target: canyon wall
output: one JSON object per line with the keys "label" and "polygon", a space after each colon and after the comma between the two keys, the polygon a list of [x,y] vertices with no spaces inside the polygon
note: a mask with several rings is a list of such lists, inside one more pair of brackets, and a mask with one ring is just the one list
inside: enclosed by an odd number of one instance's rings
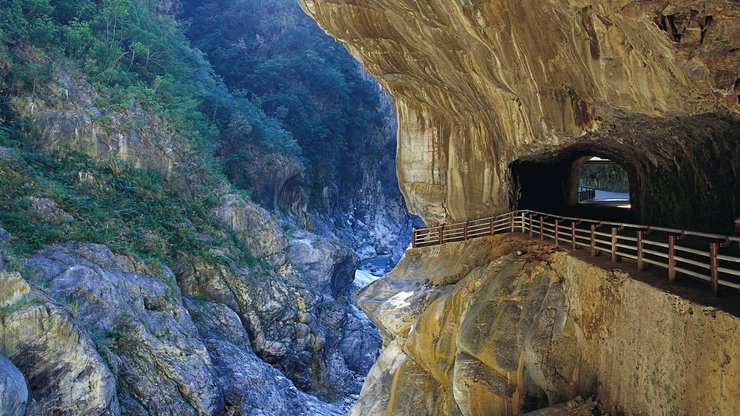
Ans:
{"label": "canyon wall", "polygon": [[397,171],[402,192],[411,211],[430,224],[479,217],[504,210],[521,202],[520,195],[539,190],[523,189],[516,173],[509,169],[513,162],[572,162],[585,155],[605,156],[623,165],[631,177],[632,220],[726,232],[738,212],[740,158],[738,113],[740,10],[735,0],[698,1],[560,0],[537,1],[499,0],[426,1],[406,0],[301,0],[304,10],[347,47],[388,90],[395,102],[399,121]]}
{"label": "canyon wall", "polygon": [[605,412],[629,415],[733,415],[740,412],[740,398],[736,389],[740,382],[740,349],[735,341],[740,319],[716,308],[699,305],[634,279],[622,271],[604,269],[586,262],[550,244],[508,236],[495,236],[441,246],[409,250],[391,274],[365,288],[355,297],[358,304],[376,324],[384,338],[384,350],[369,375],[351,415],[516,415],[562,402],[577,396],[597,395]]}

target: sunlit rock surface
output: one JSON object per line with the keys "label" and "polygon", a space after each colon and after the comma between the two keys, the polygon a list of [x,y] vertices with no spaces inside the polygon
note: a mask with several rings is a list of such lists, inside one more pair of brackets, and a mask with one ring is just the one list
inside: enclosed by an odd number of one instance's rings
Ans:
{"label": "sunlit rock surface", "polygon": [[435,247],[410,250],[389,275],[369,285],[356,296],[356,301],[382,332],[385,348],[367,377],[359,400],[352,411],[352,415],[515,415],[567,401],[577,396],[597,394],[605,410],[632,415],[661,415],[696,414],[733,415],[740,411],[737,387],[740,383],[740,347],[736,341],[740,319],[714,308],[701,306],[641,282],[618,270],[606,270],[577,259],[552,245],[511,236],[495,236]]}
{"label": "sunlit rock surface", "polygon": [[738,94],[740,59],[740,8],[731,0],[699,1],[562,0],[540,1],[500,0],[426,1],[404,0],[301,0],[304,8],[330,34],[340,40],[388,90],[396,103],[399,123],[398,146],[398,178],[409,209],[430,223],[473,218],[507,210],[518,198],[518,181],[508,170],[512,161],[563,159],[573,160],[585,154],[597,154],[623,164],[630,176],[635,221],[725,231],[738,212],[740,153],[737,141],[740,136]]}

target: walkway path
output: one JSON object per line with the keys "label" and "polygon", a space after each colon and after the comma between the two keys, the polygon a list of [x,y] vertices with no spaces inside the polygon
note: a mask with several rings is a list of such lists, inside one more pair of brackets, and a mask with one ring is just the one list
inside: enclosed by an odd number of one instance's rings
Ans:
{"label": "walkway path", "polygon": [[644,270],[651,265],[665,269],[670,282],[683,275],[709,282],[713,293],[718,295],[722,286],[731,290],[740,290],[740,237],[713,234],[636,224],[605,222],[563,216],[528,210],[519,210],[496,216],[464,222],[424,228],[414,228],[412,236],[412,247],[425,247],[501,233],[518,231],[532,237],[553,240],[556,245],[564,245],[573,250],[587,247],[592,257],[601,254],[609,255],[613,265],[625,259],[634,261],[639,271]]}

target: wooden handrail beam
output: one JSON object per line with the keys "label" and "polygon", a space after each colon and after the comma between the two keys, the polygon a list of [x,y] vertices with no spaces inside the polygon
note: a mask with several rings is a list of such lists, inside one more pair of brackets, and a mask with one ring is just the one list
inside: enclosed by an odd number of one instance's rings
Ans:
{"label": "wooden handrail beam", "polygon": [[[740,237],[727,236],[643,225],[609,222],[562,216],[530,210],[517,210],[506,213],[475,220],[423,228],[412,228],[412,247],[427,247],[457,241],[462,241],[503,232],[515,232],[518,220],[522,233],[528,233],[530,237],[534,237],[535,219],[539,218],[539,239],[543,241],[545,236],[554,239],[556,246],[560,244],[562,221],[570,221],[570,248],[574,250],[589,244],[591,256],[596,256],[601,251],[610,247],[612,263],[621,261],[622,256],[636,260],[638,270],[643,270],[649,264],[667,268],[669,281],[675,281],[679,272],[709,281],[715,294],[719,293],[720,286],[740,288],[740,283],[728,280],[732,277],[740,275],[734,267],[740,267],[740,255],[720,255],[719,250],[740,241]],[[709,240],[709,252],[685,246],[680,246],[675,243],[689,236]],[[664,232],[668,234],[668,244],[644,238],[654,231]],[[636,238],[618,234],[625,229],[636,233]],[[602,233],[595,230],[603,226],[611,226],[611,233]],[[695,257],[679,256],[675,254],[679,250]],[[720,267],[720,260],[727,261],[728,266]],[[727,273],[728,279],[720,279],[720,273]],[[611,237],[611,240],[598,239],[597,236]],[[585,229],[577,226],[584,223],[589,226]],[[696,267],[704,272],[694,271],[689,267]],[[651,250],[645,250],[645,244],[650,244]],[[635,250],[634,255],[623,250]],[[546,224],[547,219],[554,220]],[[645,258],[646,253],[652,257]]]}

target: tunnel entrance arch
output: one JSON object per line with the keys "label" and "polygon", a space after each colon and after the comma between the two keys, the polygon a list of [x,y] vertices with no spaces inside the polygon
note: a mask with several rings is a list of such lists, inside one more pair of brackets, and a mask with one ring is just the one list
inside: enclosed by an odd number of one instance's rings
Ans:
{"label": "tunnel entrance arch", "polygon": [[[633,222],[641,220],[634,213],[639,202],[635,197],[638,193],[638,187],[634,177],[634,169],[614,156],[605,152],[596,153],[591,149],[570,148],[559,152],[513,161],[508,168],[512,184],[511,207],[515,209],[529,209],[563,215],[614,221]],[[593,194],[584,199],[587,194],[578,192],[593,188]],[[609,190],[617,190],[623,192],[613,192]]]}
{"label": "tunnel entrance arch", "polygon": [[629,176],[621,165],[607,158],[596,156],[584,156],[575,161],[572,170],[577,176],[571,185],[576,187],[575,192],[575,201],[571,201],[582,205],[586,205],[630,209],[631,205]]}

